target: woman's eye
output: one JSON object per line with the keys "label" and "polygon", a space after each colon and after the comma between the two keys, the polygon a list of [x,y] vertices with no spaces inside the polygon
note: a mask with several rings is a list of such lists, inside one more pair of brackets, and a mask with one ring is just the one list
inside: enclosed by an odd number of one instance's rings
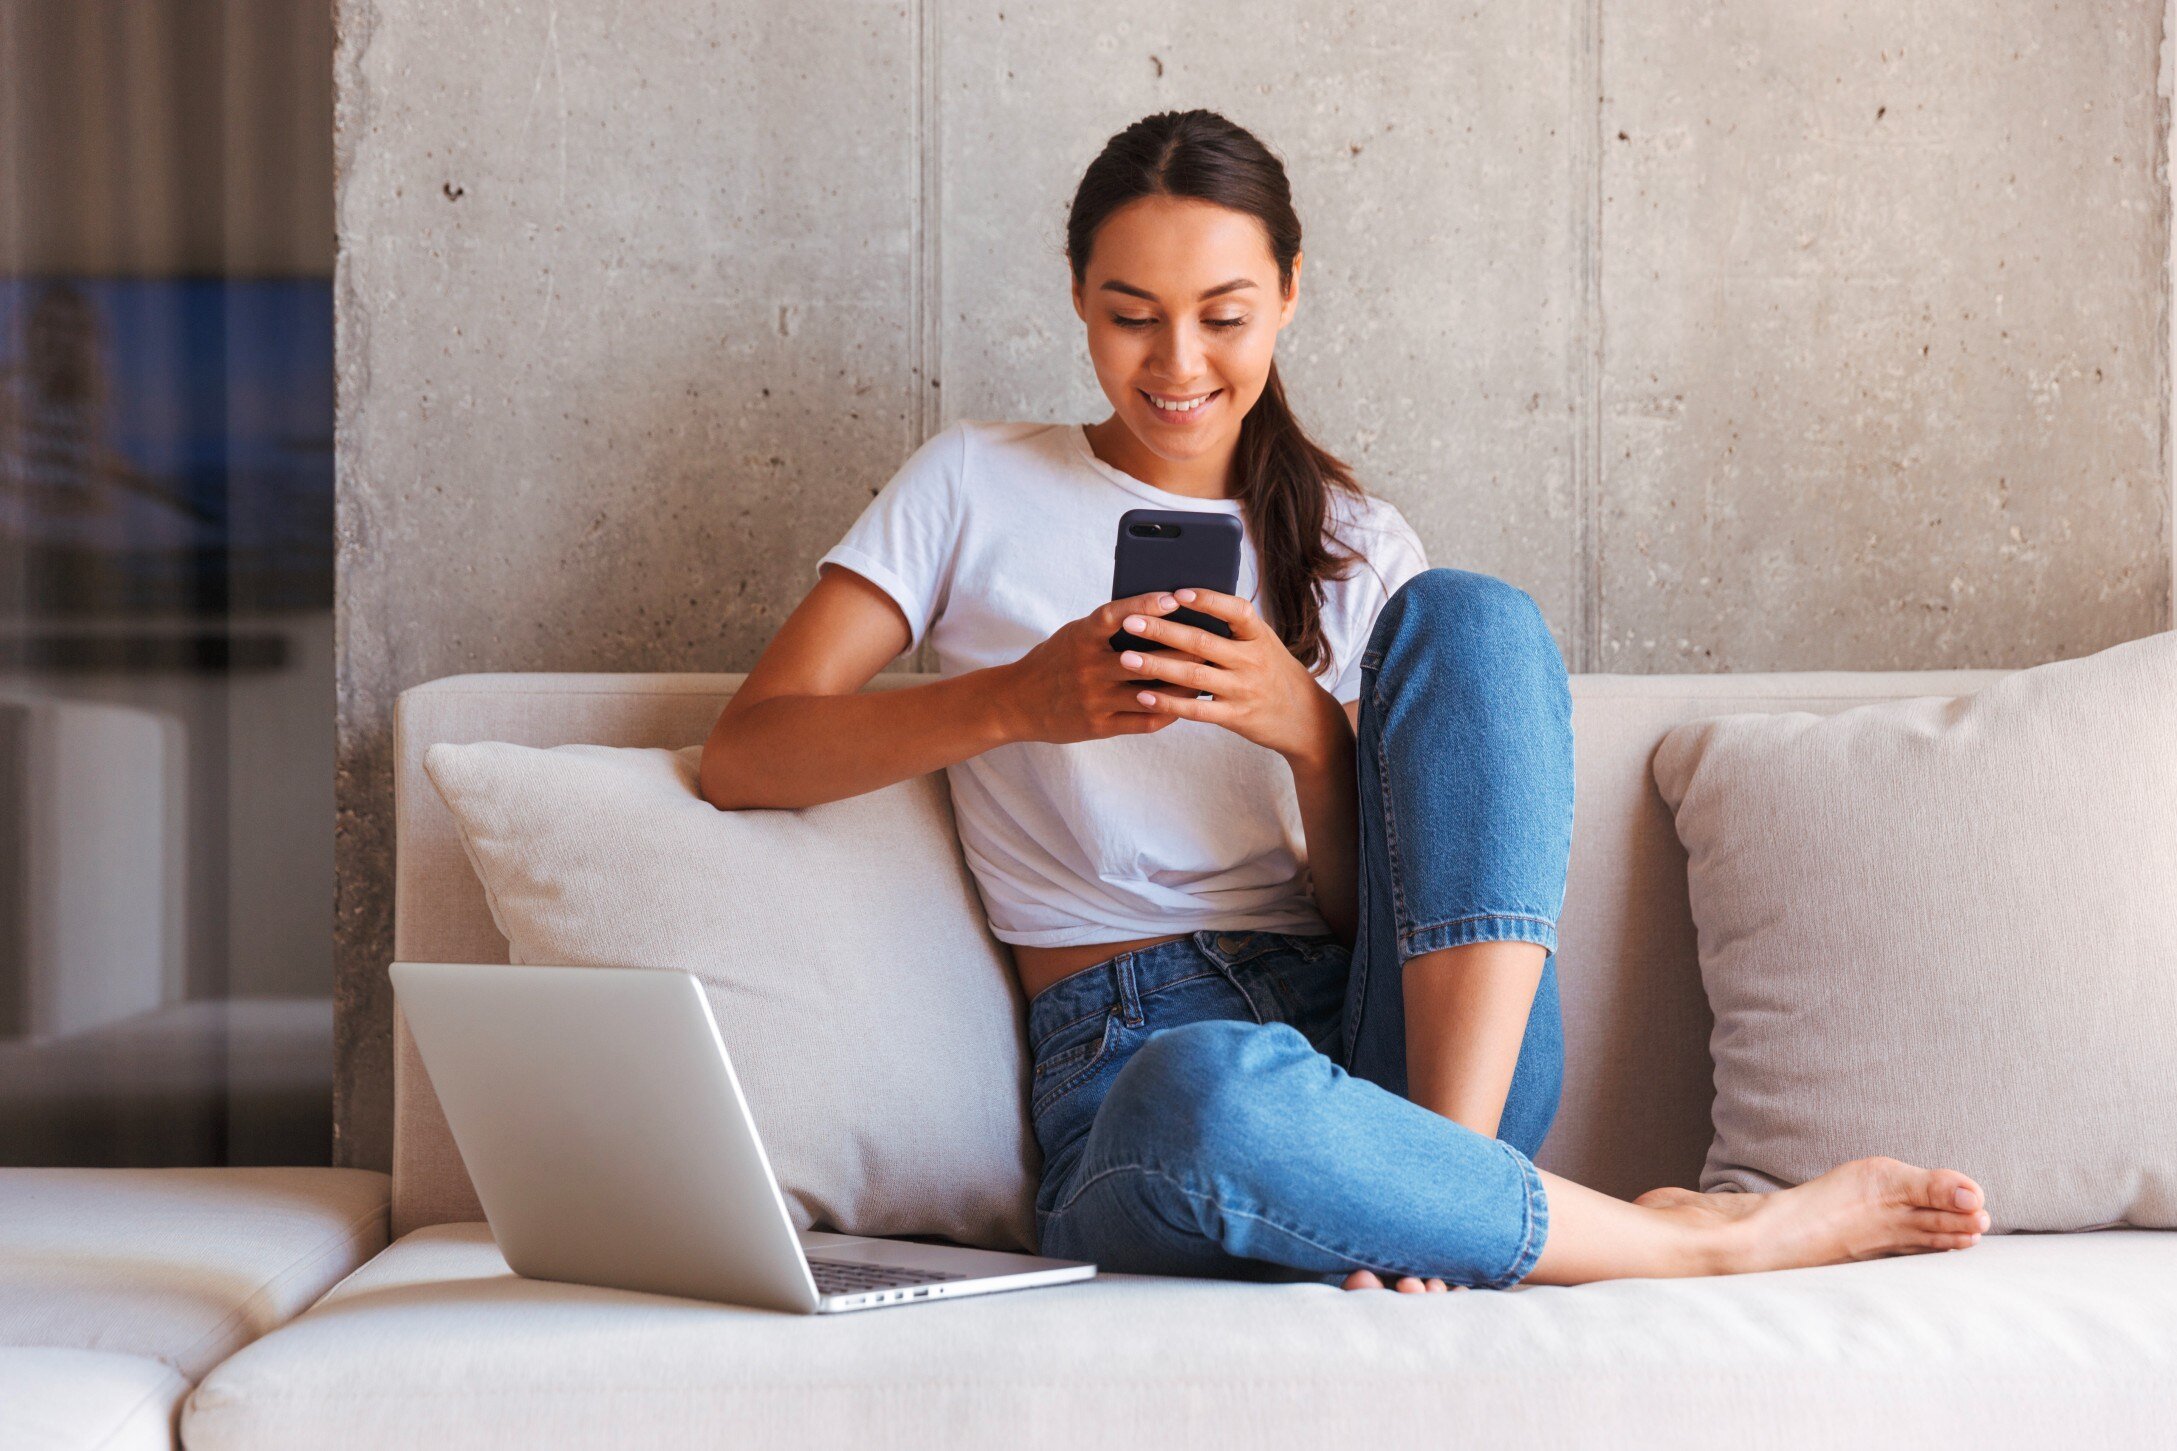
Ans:
{"label": "woman's eye", "polygon": [[[1155,325],[1157,320],[1153,318],[1142,318],[1114,315],[1112,320],[1115,324],[1124,328],[1137,329]],[[1212,319],[1206,320],[1208,326],[1221,329],[1229,329],[1243,326],[1250,320],[1245,317],[1225,319]]]}

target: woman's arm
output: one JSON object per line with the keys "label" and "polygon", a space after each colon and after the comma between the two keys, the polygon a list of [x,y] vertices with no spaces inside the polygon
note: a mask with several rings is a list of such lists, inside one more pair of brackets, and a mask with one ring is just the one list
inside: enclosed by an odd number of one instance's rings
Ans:
{"label": "woman's arm", "polygon": [[1114,602],[1064,626],[1017,661],[929,683],[878,692],[861,690],[880,669],[904,651],[912,633],[897,604],[875,584],[834,564],[788,618],[715,723],[703,750],[699,779],[704,799],[720,809],[804,807],[858,795],[956,763],[1002,744],[1028,740],[1064,742],[1161,729],[1171,717],[1145,712],[1133,701],[1115,653],[1105,643],[1124,610],[1169,611],[1147,596]]}
{"label": "woman's arm", "polygon": [[1286,757],[1293,775],[1308,853],[1311,889],[1316,905],[1337,938],[1350,949],[1357,935],[1357,796],[1354,752],[1358,702],[1341,706],[1325,692],[1328,708],[1321,710],[1320,744],[1314,753]]}
{"label": "woman's arm", "polygon": [[910,632],[904,615],[885,592],[852,571],[835,566],[822,571],[819,581],[789,617],[712,727],[703,752],[699,779],[705,799],[721,809],[807,806],[864,793],[950,765],[1012,738],[1003,719],[1005,701],[996,670],[983,670],[919,686],[864,694],[861,687],[908,646]]}

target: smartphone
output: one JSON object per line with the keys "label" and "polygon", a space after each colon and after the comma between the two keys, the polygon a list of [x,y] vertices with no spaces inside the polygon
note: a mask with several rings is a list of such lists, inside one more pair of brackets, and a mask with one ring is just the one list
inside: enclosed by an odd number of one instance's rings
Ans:
{"label": "smartphone", "polygon": [[[1122,515],[1117,529],[1112,599],[1191,587],[1236,594],[1242,543],[1242,523],[1236,515],[1205,511],[1134,509]],[[1183,606],[1162,617],[1230,638],[1230,626],[1215,617]],[[1121,630],[1110,637],[1111,649],[1160,650],[1168,647]],[[1169,682],[1139,681],[1134,684],[1169,686]]]}

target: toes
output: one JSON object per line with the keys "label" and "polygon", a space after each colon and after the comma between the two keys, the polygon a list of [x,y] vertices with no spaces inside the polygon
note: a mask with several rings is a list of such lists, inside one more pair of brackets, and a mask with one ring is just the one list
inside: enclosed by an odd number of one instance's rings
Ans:
{"label": "toes", "polygon": [[1977,1235],[1990,1228],[1990,1216],[1983,1210],[1963,1213],[1934,1209],[1915,1208],[1910,1212],[1913,1226],[1922,1232]]}
{"label": "toes", "polygon": [[1935,1234],[1924,1236],[1923,1241],[1928,1248],[1934,1250],[1952,1250],[1968,1248],[1980,1241],[1981,1235],[1977,1233],[1968,1234]]}
{"label": "toes", "polygon": [[1978,1185],[1962,1172],[1946,1169],[1924,1171],[1924,1177],[1916,1187],[1921,1191],[1910,1195],[1912,1202],[1921,1207],[1957,1211],[1973,1212],[1982,1209],[1984,1198]]}
{"label": "toes", "polygon": [[1878,1157],[1864,1161],[1898,1199],[1917,1208],[1972,1213],[1984,1208],[1984,1196],[1979,1185],[1967,1175],[1952,1169],[1924,1169],[1892,1158]]}
{"label": "toes", "polygon": [[[1432,1277],[1425,1280],[1417,1276],[1408,1275],[1397,1278],[1392,1288],[1402,1293],[1443,1293],[1453,1289],[1464,1289],[1468,1287],[1448,1285],[1442,1278]],[[1361,1269],[1348,1274],[1341,1287],[1346,1290],[1386,1289],[1385,1281],[1372,1271]]]}

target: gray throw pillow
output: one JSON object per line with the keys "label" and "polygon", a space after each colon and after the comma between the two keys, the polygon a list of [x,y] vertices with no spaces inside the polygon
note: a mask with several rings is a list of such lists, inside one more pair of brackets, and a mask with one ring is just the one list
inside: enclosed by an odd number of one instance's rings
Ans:
{"label": "gray throw pillow", "polygon": [[1652,771],[1685,847],[1703,982],[1714,1014],[1715,1134],[1700,1187],[1767,1190],[1803,1182],[1848,1159],[1877,1153],[1972,1174],[1984,1187],[1995,1230],[2066,1230],[2110,1226],[2177,1227],[2177,631],[2009,675],[1970,696],[1875,703],[1824,717],[1801,713],[1729,716],[1677,726],[1658,746]]}
{"label": "gray throw pillow", "polygon": [[568,745],[545,750],[503,743],[439,744],[426,751],[425,768],[450,809],[514,963],[681,968],[701,978],[768,1154],[798,1224],[873,1235],[932,1234],[991,1248],[1034,1249],[1033,1192],[1040,1161],[1025,1109],[1027,1065],[1018,986],[962,858],[943,777],[934,774],[807,810],[715,810],[697,790],[699,751]]}

